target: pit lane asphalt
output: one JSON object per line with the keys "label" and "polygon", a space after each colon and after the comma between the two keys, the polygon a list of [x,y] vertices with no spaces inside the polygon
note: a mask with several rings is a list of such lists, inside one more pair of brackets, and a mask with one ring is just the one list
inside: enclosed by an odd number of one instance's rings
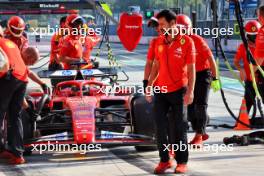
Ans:
{"label": "pit lane asphalt", "polygon": [[[157,152],[136,152],[134,147],[118,147],[116,148],[105,148],[101,151],[93,152],[89,152],[85,155],[81,155],[69,152],[49,152],[42,154],[34,152],[32,156],[26,157],[27,164],[19,166],[8,166],[0,159],[0,176],[22,176],[26,175],[33,176],[73,176],[85,175],[102,176],[104,175],[109,176],[126,175],[130,176],[153,175],[153,169],[159,160]],[[207,151],[190,151],[189,173],[185,175],[199,175],[203,176],[210,175],[263,175],[264,151],[263,145],[253,145],[255,146],[235,147],[233,151],[220,151],[217,153],[211,150]],[[112,44],[113,50],[117,58],[130,77],[128,84],[140,84],[143,77],[143,72],[145,61],[147,46],[143,45],[139,45],[137,49],[131,53],[124,50],[120,44]],[[230,117],[223,105],[220,93],[210,93],[209,107],[210,124],[220,124],[225,123],[230,125],[234,125],[234,121]],[[221,68],[221,72],[224,76],[224,86],[227,98],[233,111],[238,115],[243,89],[237,88],[240,85],[234,80],[233,80],[225,68]],[[212,146],[216,144],[221,144],[223,137],[230,136],[234,134],[243,134],[250,131],[241,132],[220,128],[216,129],[208,128],[210,138],[206,143]],[[105,49],[98,59],[102,65],[107,65],[106,55],[107,56]],[[42,55],[45,55],[49,50],[48,44],[38,45]],[[47,58],[38,63],[35,67],[47,61]],[[174,169],[169,169],[167,174],[171,175]],[[28,87],[38,87],[34,84],[30,83]],[[189,139],[193,137],[193,132],[189,132]],[[229,58],[233,57],[233,53],[229,53]],[[46,80],[48,84],[50,82]]]}

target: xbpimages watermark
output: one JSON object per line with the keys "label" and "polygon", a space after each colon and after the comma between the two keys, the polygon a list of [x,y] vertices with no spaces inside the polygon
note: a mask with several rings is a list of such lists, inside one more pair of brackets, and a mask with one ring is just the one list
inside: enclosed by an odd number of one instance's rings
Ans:
{"label": "xbpimages watermark", "polygon": [[226,35],[230,36],[234,35],[234,28],[229,28],[231,27],[225,28],[187,28],[181,25],[170,28],[163,28],[162,31],[163,35],[169,35],[173,37],[173,38],[177,36],[178,35],[192,35],[194,34],[202,36],[209,36],[213,38],[216,38],[220,36],[226,36]]}
{"label": "xbpimages watermark", "polygon": [[180,143],[178,144],[163,144],[164,148],[163,152],[164,151],[169,151],[167,152],[174,151],[174,152],[181,151],[186,151],[188,148],[188,151],[195,151],[210,152],[214,152],[212,153],[217,154],[221,152],[230,152],[234,150],[234,148],[233,144],[227,144],[229,145],[221,144],[205,144],[201,145],[183,144],[180,140]]}
{"label": "xbpimages watermark", "polygon": [[70,144],[60,143],[57,141],[54,143],[50,143],[52,142],[48,141],[47,144],[31,144],[32,150],[30,151],[34,152],[38,152],[39,154],[43,154],[43,152],[78,152],[81,154],[86,154],[87,152],[94,151],[102,151],[102,145],[100,144]]}

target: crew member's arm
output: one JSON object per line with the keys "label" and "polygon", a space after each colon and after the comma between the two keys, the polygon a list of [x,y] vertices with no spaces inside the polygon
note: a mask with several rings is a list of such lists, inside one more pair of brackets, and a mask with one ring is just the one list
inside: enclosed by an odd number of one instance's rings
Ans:
{"label": "crew member's arm", "polygon": [[151,93],[151,89],[159,74],[159,60],[155,59],[154,58],[153,64],[151,69],[150,74],[148,81],[148,83],[146,87],[146,100],[149,102],[153,101],[152,100]]}
{"label": "crew member's arm", "polygon": [[151,68],[150,75],[148,81],[148,86],[151,86],[152,87],[158,76],[159,72],[159,60],[155,59],[154,60]]}
{"label": "crew member's arm", "polygon": [[217,76],[217,68],[215,60],[213,54],[206,41],[204,39],[200,41],[202,42],[198,44],[202,47],[201,48],[203,56],[203,58],[209,59],[208,60],[210,65],[210,69],[212,73],[213,78],[215,78],[216,80]]}
{"label": "crew member's arm", "polygon": [[29,72],[28,77],[34,82],[40,85],[44,92],[48,89],[47,85],[44,83],[46,82],[44,82],[40,79],[38,75],[36,75],[33,71],[29,70]]}
{"label": "crew member's arm", "polygon": [[187,67],[188,85],[186,95],[184,99],[185,106],[186,105],[188,105],[192,103],[193,101],[193,96],[195,95],[193,95],[195,83],[196,76],[195,65],[194,63],[190,63],[192,64],[188,64]]}
{"label": "crew member's arm", "polygon": [[73,62],[79,60],[79,58],[74,58],[66,56],[62,56],[64,55],[60,56],[59,61],[66,63],[68,63],[68,64]]}
{"label": "crew member's arm", "polygon": [[144,76],[144,80],[148,80],[149,79],[153,64],[153,60],[147,60],[145,65]]}
{"label": "crew member's arm", "polygon": [[212,73],[213,78],[217,78],[217,68],[216,63],[214,57],[210,57],[208,58],[210,65],[210,66]]}
{"label": "crew member's arm", "polygon": [[187,105],[191,104],[193,102],[194,92],[195,81],[196,77],[195,60],[196,52],[194,43],[191,39],[186,56],[187,71],[188,83],[187,90],[184,99],[184,104]]}
{"label": "crew member's arm", "polygon": [[145,91],[148,84],[148,82],[150,75],[152,67],[155,57],[155,39],[152,39],[150,43],[149,50],[148,48],[147,58],[144,71],[144,74],[143,85]]}
{"label": "crew member's arm", "polygon": [[1,49],[0,47],[0,72],[7,72],[9,69],[9,63],[6,55]]}
{"label": "crew member's arm", "polygon": [[75,58],[69,57],[70,53],[71,52],[72,52],[71,48],[74,47],[69,41],[65,40],[63,40],[61,44],[61,46],[59,54],[59,61],[62,62],[69,64],[81,58]]}
{"label": "crew member's arm", "polygon": [[152,39],[150,43],[150,44],[147,55],[147,59],[144,72],[144,80],[148,80],[150,75],[152,66],[154,61],[155,55],[155,39]]}
{"label": "crew member's arm", "polygon": [[[257,65],[262,66],[264,61],[264,35],[263,30],[260,30],[257,35],[256,40],[256,45],[254,53],[254,57],[257,64]],[[254,67],[254,71],[257,71],[257,67],[255,65]]]}
{"label": "crew member's arm", "polygon": [[239,71],[240,75],[240,79],[243,81],[245,78],[244,69],[241,67],[240,62],[243,56],[242,55],[242,45],[240,45],[235,55],[234,60],[234,64],[235,68]]}

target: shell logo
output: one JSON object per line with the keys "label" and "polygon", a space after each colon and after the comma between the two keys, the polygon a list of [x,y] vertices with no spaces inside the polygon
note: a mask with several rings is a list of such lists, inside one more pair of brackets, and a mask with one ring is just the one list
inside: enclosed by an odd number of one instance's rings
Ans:
{"label": "shell logo", "polygon": [[186,41],[186,40],[182,38],[180,41],[181,45],[184,45]]}
{"label": "shell logo", "polygon": [[15,48],[16,46],[13,42],[9,41],[6,41],[6,44],[8,48]]}
{"label": "shell logo", "polygon": [[163,52],[163,46],[161,45],[159,45],[158,50],[159,53]]}

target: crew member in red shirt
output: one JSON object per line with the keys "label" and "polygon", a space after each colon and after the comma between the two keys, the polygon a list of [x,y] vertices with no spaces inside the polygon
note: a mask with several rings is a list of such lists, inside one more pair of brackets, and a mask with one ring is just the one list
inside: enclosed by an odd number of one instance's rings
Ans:
{"label": "crew member in red shirt", "polygon": [[[259,7],[258,12],[258,21],[260,22],[261,26],[261,27],[258,32],[256,39],[256,46],[254,54],[254,58],[258,64],[259,65],[260,65],[263,70],[264,68],[264,5],[263,5]],[[260,72],[261,71],[257,71],[256,74],[258,84],[258,88],[261,96],[262,97],[262,101],[264,104],[264,78]]]}
{"label": "crew member in red shirt", "polygon": [[92,65],[91,62],[90,56],[93,49],[98,43],[101,40],[99,36],[96,35],[95,31],[92,31],[92,29],[89,29],[89,28],[85,23],[84,28],[86,29],[86,33],[87,33],[85,37],[82,39],[84,39],[83,42],[83,58],[87,63]]}
{"label": "crew member in red shirt", "polygon": [[[1,144],[1,149],[0,157],[8,159],[10,164],[21,164],[25,162],[23,155],[23,149],[24,151],[23,142],[23,130],[21,118],[20,114],[22,107],[23,101],[25,96],[26,88],[28,80],[28,69],[25,64],[21,56],[20,51],[16,44],[11,41],[11,40],[0,37],[0,55],[1,55],[8,59],[10,68],[10,70],[6,72],[0,72],[0,124],[3,124],[4,117],[8,112],[9,124],[10,130],[8,130],[8,136],[10,136],[8,139],[8,148],[5,148],[3,144]],[[0,144],[2,141],[3,135],[0,130]]]}
{"label": "crew member in red shirt", "polygon": [[[155,58],[155,54],[156,42],[158,38],[158,36],[153,38],[152,38],[150,42],[149,47],[147,54],[147,58],[145,66],[144,75],[144,77],[143,84],[144,89],[145,91],[148,84],[148,80],[151,72],[151,67],[152,69],[153,62]],[[148,27],[154,28],[157,33],[157,35],[161,35],[160,34],[158,26],[158,20],[157,18],[153,16],[149,21],[148,23]]]}
{"label": "crew member in red shirt", "polygon": [[[175,135],[170,139],[172,143],[178,146],[183,145],[188,146],[187,135],[188,122],[184,112],[184,105],[192,104],[195,79],[195,47],[191,38],[186,35],[177,34],[176,26],[176,14],[169,10],[162,10],[157,16],[159,23],[159,28],[164,36],[160,37],[156,43],[155,56],[156,57],[153,64],[148,86],[153,87],[155,81],[154,104],[155,118],[157,130],[157,144],[160,158],[160,162],[153,172],[156,174],[161,174],[165,172],[165,170],[172,167],[172,162],[170,161],[168,148],[164,147],[169,144],[168,137],[168,131],[173,130],[175,131]],[[177,164],[175,171],[175,173],[183,173],[187,172],[187,165],[189,152],[187,146],[186,150],[175,150],[175,157]],[[167,115],[170,108],[172,112],[172,117],[170,117],[170,123],[174,123],[174,129],[168,129],[171,125],[168,125],[168,117]],[[152,99],[148,91],[147,90],[146,100],[151,101]]]}
{"label": "crew member in red shirt", "polygon": [[17,16],[12,16],[8,21],[7,26],[7,30],[5,32],[4,37],[11,40],[12,41],[17,45],[21,52],[26,48],[28,47],[28,39],[23,35],[25,28],[26,25],[24,21],[21,17]]}
{"label": "crew member in red shirt", "polygon": [[207,111],[210,88],[211,83],[212,79],[217,81],[216,72],[217,69],[213,54],[212,54],[211,50],[205,40],[200,36],[193,33],[192,28],[192,23],[189,17],[183,14],[179,14],[176,18],[176,24],[179,29],[183,32],[187,32],[187,35],[193,39],[196,51],[196,60],[195,64],[196,70],[196,79],[194,93],[194,98],[193,103],[188,106],[188,118],[192,125],[192,127],[196,134],[190,143],[198,146],[199,148],[203,141],[208,139],[209,136],[206,133],[206,127],[208,120],[209,122],[209,117]]}
{"label": "crew member in red shirt", "polygon": [[[8,60],[5,55],[2,54],[4,53],[0,53],[0,72],[7,72],[9,69],[9,64]],[[0,27],[0,37],[3,37],[3,30],[1,26]]]}
{"label": "crew member in red shirt", "polygon": [[65,23],[66,23],[66,19],[67,17],[65,16],[60,19],[60,27],[58,31],[52,36],[51,41],[50,61],[49,66],[49,70],[53,71],[54,70],[58,70],[63,69],[63,67],[61,63],[59,61],[59,53],[60,51],[59,44],[62,39],[66,34],[67,36],[67,29]]}
{"label": "crew member in red shirt", "polygon": [[[8,29],[5,33],[4,37],[10,40],[16,44],[20,50],[22,58],[27,62],[32,59],[28,58],[24,58],[24,55],[26,54],[23,54],[29,47],[27,38],[23,35],[23,33],[25,29],[25,23],[23,19],[17,16],[12,16],[8,21],[8,25],[7,23]],[[45,91],[49,88],[48,87],[33,71],[29,70],[29,75],[28,75],[30,79],[40,85],[43,90]],[[24,103],[23,107],[31,114],[31,111],[28,106],[25,100]],[[30,64],[24,63],[27,65],[34,65],[30,63],[28,63]],[[38,56],[35,58],[37,59],[40,57]],[[35,64],[36,60],[33,59],[34,61]],[[31,50],[30,48],[29,51]]]}
{"label": "crew member in red shirt", "polygon": [[71,67],[71,65],[70,64],[74,62],[79,61],[82,59],[83,53],[82,43],[80,39],[81,37],[81,32],[80,30],[82,29],[84,21],[82,17],[80,15],[76,14],[70,14],[66,19],[66,24],[68,29],[69,27],[69,35],[66,36],[63,40],[61,44],[60,53],[59,51],[60,61],[64,63],[64,69],[70,69]]}
{"label": "crew member in red shirt", "polygon": [[[244,97],[246,101],[247,110],[249,113],[251,108],[254,103],[256,94],[255,95],[255,91],[253,87],[251,74],[247,57],[247,53],[245,47],[243,43],[241,43],[238,48],[234,59],[234,64],[238,71],[240,72],[240,76],[241,80],[245,82],[245,90]],[[256,36],[261,26],[259,22],[255,20],[249,20],[245,25],[245,30],[247,37],[249,48],[252,54],[254,55],[255,49],[255,42]],[[243,65],[242,67],[241,62],[242,60]]]}

